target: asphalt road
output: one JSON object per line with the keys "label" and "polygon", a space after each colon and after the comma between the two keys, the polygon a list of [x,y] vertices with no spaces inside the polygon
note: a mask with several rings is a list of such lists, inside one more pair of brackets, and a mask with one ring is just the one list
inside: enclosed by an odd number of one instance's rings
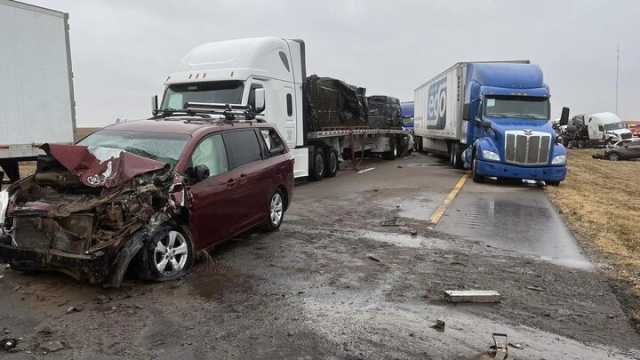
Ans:
{"label": "asphalt road", "polygon": [[[6,330],[3,336],[22,338],[18,353],[0,354],[6,359],[255,359],[479,359],[490,349],[492,332],[507,333],[513,346],[509,350],[513,359],[639,359],[640,337],[631,328],[606,280],[582,253],[539,187],[467,183],[436,226],[428,221],[463,173],[449,169],[438,160],[422,154],[391,162],[369,161],[360,168],[376,168],[363,174],[344,169],[337,178],[297,185],[294,202],[280,231],[272,234],[253,233],[231,242],[202,257],[191,275],[178,282],[157,284],[128,280],[122,289],[109,291],[76,282],[62,275],[48,274],[28,276],[0,269],[0,330]],[[480,289],[500,291],[504,299],[498,304],[448,304],[441,293],[448,289]],[[446,322],[444,332],[430,328],[438,319]],[[59,344],[63,349],[42,355]]]}

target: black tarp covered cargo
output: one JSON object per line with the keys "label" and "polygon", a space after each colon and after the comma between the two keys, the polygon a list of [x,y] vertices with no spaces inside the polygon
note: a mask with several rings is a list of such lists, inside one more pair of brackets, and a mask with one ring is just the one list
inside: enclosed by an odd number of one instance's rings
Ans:
{"label": "black tarp covered cargo", "polygon": [[306,78],[303,87],[304,100],[303,104],[304,110],[304,124],[306,131],[315,131],[339,128],[360,128],[367,127],[367,112],[366,89],[350,85],[340,80],[326,77],[319,77],[316,75],[312,75]]}
{"label": "black tarp covered cargo", "polygon": [[371,96],[367,98],[368,106],[368,128],[387,129],[401,129],[403,124],[402,120],[400,103],[397,98],[386,96]]}

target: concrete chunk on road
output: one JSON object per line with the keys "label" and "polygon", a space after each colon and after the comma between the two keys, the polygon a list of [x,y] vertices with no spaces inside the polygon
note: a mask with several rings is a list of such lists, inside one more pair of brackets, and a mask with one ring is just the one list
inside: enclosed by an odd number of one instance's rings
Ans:
{"label": "concrete chunk on road", "polygon": [[501,301],[501,295],[497,291],[491,290],[444,290],[446,300],[450,302],[457,303],[469,302],[476,303],[495,303]]}

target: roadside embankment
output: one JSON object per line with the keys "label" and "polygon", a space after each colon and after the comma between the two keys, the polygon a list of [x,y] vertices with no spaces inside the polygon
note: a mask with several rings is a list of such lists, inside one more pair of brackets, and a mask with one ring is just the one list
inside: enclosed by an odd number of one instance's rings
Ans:
{"label": "roadside embankment", "polygon": [[547,191],[552,201],[568,222],[571,228],[585,247],[595,258],[609,264],[612,268],[604,267],[611,277],[618,296],[638,330],[640,330],[640,179],[640,161],[620,161],[616,162],[592,159],[593,150],[571,150],[568,159],[568,177],[559,187],[547,187]]}

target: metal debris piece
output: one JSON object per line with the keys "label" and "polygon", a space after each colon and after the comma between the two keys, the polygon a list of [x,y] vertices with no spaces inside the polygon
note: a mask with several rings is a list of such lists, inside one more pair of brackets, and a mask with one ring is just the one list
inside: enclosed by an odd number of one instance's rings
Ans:
{"label": "metal debris piece", "polygon": [[535,286],[527,286],[526,288],[530,290],[535,291],[541,292],[545,291],[545,289],[541,287]]}
{"label": "metal debris piece", "polygon": [[509,346],[517,349],[523,349],[523,345],[518,343],[508,343]]}
{"label": "metal debris piece", "polygon": [[392,217],[394,218],[385,219],[381,224],[381,226],[386,227],[396,226],[400,226],[399,222],[398,224],[398,218],[396,217]]}
{"label": "metal debris piece", "polygon": [[62,350],[66,348],[64,343],[60,341],[49,341],[39,345],[39,349],[47,353],[51,353],[56,352]]}
{"label": "metal debris piece", "polygon": [[445,321],[438,319],[435,324],[430,327],[440,332],[444,332],[445,328]]}
{"label": "metal debris piece", "polygon": [[368,258],[373,261],[377,262],[381,262],[381,260],[375,256],[371,254],[370,254],[366,256],[368,257]]}
{"label": "metal debris piece", "polygon": [[84,309],[80,306],[70,306],[66,311],[67,314],[75,312],[80,312]]}
{"label": "metal debris piece", "polygon": [[5,351],[10,351],[16,347],[18,343],[18,340],[13,338],[5,338],[7,339],[2,339],[0,342],[0,347]]}
{"label": "metal debris piece", "polygon": [[416,236],[418,235],[418,231],[415,229],[410,229],[410,233],[412,236]]}
{"label": "metal debris piece", "polygon": [[491,348],[494,353],[494,358],[497,360],[503,360],[507,359],[508,355],[508,339],[507,334],[501,333],[492,333],[492,337],[494,344]]}
{"label": "metal debris piece", "polygon": [[468,302],[479,303],[495,303],[501,301],[501,294],[494,290],[444,290],[446,301],[457,303]]}

